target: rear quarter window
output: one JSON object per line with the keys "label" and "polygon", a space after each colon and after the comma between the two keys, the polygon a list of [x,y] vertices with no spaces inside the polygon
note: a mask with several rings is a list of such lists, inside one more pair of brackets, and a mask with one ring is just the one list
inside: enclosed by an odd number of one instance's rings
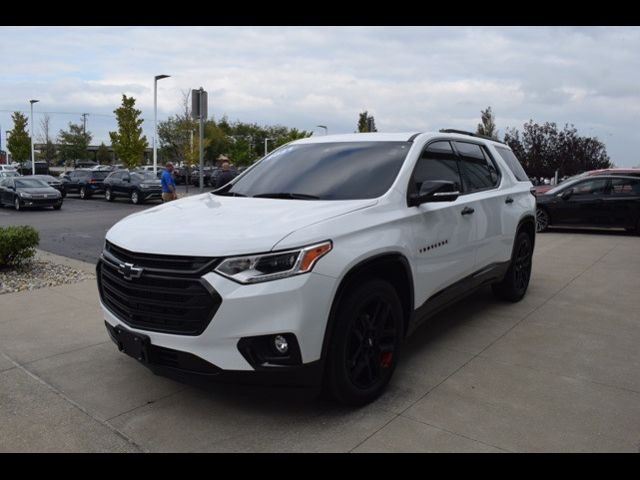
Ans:
{"label": "rear quarter window", "polygon": [[529,181],[529,179],[521,164],[517,158],[511,150],[505,148],[499,147],[495,147],[498,152],[518,181],[527,182]]}

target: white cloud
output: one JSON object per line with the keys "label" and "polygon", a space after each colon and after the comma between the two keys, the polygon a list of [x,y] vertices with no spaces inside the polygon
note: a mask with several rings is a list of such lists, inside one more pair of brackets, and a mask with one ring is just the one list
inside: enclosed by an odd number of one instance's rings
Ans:
{"label": "white cloud", "polygon": [[[319,123],[329,126],[330,133],[353,132],[359,112],[365,109],[375,116],[379,131],[435,130],[444,127],[475,129],[481,110],[491,105],[501,132],[530,120],[575,124],[581,134],[596,134],[606,142],[613,160],[620,164],[636,164],[640,140],[636,134],[640,111],[640,29],[627,27],[607,28],[512,27],[490,28],[446,27],[103,27],[1,28],[0,47],[4,67],[0,82],[0,110],[28,109],[28,98],[40,98],[36,111],[71,112],[71,115],[52,114],[54,129],[65,128],[68,121],[78,121],[80,112],[92,113],[90,125],[96,140],[108,140],[107,130],[116,128],[112,113],[119,104],[123,93],[134,96],[147,121],[153,117],[153,76],[162,73],[172,75],[158,83],[158,111],[160,120],[181,110],[183,91],[202,86],[209,91],[209,114],[250,122],[278,124],[309,130]],[[10,128],[9,112],[0,112],[2,130]],[[151,122],[145,122],[146,135],[150,138]]]}

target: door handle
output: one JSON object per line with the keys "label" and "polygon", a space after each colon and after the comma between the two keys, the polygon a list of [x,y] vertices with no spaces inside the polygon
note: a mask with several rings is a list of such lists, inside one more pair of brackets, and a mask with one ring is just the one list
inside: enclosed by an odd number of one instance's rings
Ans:
{"label": "door handle", "polygon": [[466,215],[473,214],[475,210],[474,209],[469,207],[466,207],[461,211],[461,215]]}
{"label": "door handle", "polygon": [[514,202],[514,199],[513,198],[508,196],[507,198],[506,196],[505,202],[506,204],[510,204]]}

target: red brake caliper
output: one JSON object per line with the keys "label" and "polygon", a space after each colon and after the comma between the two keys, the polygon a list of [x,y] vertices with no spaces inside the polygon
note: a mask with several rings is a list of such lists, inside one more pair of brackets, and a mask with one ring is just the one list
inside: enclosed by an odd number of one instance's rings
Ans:
{"label": "red brake caliper", "polygon": [[386,368],[390,367],[392,360],[393,356],[393,352],[384,352],[381,358],[381,367]]}

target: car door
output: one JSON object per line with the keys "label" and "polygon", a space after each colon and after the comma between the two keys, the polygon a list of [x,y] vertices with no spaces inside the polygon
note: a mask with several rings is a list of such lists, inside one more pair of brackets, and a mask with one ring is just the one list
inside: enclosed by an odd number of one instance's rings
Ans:
{"label": "car door", "polygon": [[476,204],[474,215],[477,227],[476,254],[474,271],[478,271],[489,265],[510,260],[515,231],[515,225],[511,216],[505,215],[505,210],[512,206],[506,202],[508,195],[506,191],[500,189],[501,175],[497,166],[490,153],[485,146],[475,142],[459,141],[454,141],[453,145],[459,157],[459,162],[464,192]]}
{"label": "car door", "polygon": [[8,204],[9,187],[9,183],[10,179],[8,178],[0,178],[0,205],[7,204]]}
{"label": "car door", "polygon": [[611,178],[608,191],[604,198],[607,215],[610,220],[610,226],[615,227],[635,228],[637,224],[640,213],[640,178]]}
{"label": "car door", "polygon": [[610,222],[607,206],[604,201],[607,192],[608,178],[603,178],[594,177],[577,182],[569,186],[559,194],[558,200],[554,205],[554,210],[552,214],[553,223],[564,225],[609,226]]}
{"label": "car door", "polygon": [[[474,266],[475,256],[476,225],[474,216],[464,213],[477,207],[477,202],[462,194],[454,202],[441,202],[425,203],[418,206],[410,207],[413,260],[415,280],[415,302],[418,307],[438,292],[471,274]],[[457,159],[449,141],[437,141],[426,145],[415,167],[408,189],[408,195],[419,192],[421,184],[426,181],[443,180],[454,182],[456,188],[460,191],[462,186]]]}

